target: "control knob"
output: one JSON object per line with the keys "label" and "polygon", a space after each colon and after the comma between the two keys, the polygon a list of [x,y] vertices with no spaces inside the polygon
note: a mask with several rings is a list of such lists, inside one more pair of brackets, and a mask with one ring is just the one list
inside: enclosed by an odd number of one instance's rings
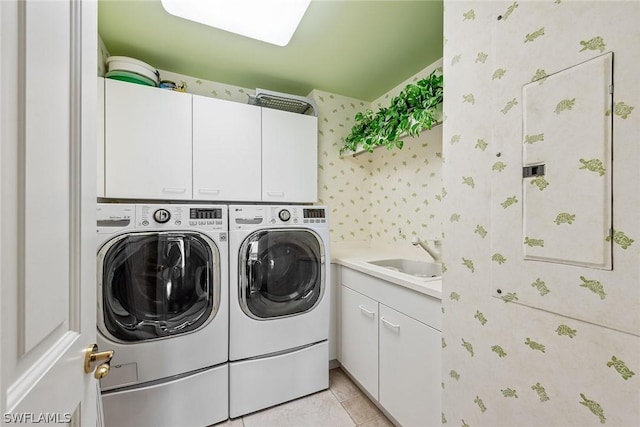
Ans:
{"label": "control knob", "polygon": [[291,213],[286,209],[282,209],[278,214],[278,215],[280,219],[281,220],[285,222],[290,220],[289,219],[291,218]]}
{"label": "control knob", "polygon": [[162,224],[166,223],[170,220],[171,216],[170,212],[168,210],[164,209],[159,209],[154,212],[153,217],[156,222]]}

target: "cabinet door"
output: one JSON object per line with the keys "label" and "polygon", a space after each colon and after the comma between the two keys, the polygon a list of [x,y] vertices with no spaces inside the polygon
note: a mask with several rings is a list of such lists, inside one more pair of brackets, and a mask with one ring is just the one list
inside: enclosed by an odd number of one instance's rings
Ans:
{"label": "cabinet door", "polygon": [[244,104],[193,95],[193,198],[197,200],[255,201],[260,201],[261,193],[261,108]]}
{"label": "cabinet door", "polygon": [[342,285],[341,302],[341,364],[360,384],[372,396],[378,400],[378,302],[350,289]]}
{"label": "cabinet door", "polygon": [[164,199],[191,199],[192,193],[192,153],[191,146],[192,134],[191,95],[113,80],[105,79],[105,197]]}
{"label": "cabinet door", "polygon": [[317,202],[317,117],[298,114],[266,108],[262,108],[262,201],[293,202]]}
{"label": "cabinet door", "polygon": [[440,332],[432,328],[380,303],[380,325],[379,384],[380,390],[379,403],[403,426],[440,426],[441,422],[441,379]]}

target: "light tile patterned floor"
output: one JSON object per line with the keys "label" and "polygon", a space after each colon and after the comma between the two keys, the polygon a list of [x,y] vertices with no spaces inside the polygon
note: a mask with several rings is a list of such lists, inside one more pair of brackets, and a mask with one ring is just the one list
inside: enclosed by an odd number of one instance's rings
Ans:
{"label": "light tile patterned floor", "polygon": [[350,427],[354,426],[371,427],[393,427],[393,425],[385,416],[359,389],[339,367],[329,371],[329,389],[289,402],[232,420],[218,424],[214,427]]}

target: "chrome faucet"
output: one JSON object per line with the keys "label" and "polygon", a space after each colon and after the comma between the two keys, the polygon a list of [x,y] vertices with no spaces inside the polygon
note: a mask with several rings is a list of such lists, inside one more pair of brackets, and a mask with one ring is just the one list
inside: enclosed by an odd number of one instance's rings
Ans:
{"label": "chrome faucet", "polygon": [[430,246],[426,241],[422,241],[419,237],[413,237],[411,243],[415,246],[419,246],[427,252],[432,257],[435,262],[441,262],[441,252],[440,254],[441,246],[441,240],[434,240],[435,249]]}

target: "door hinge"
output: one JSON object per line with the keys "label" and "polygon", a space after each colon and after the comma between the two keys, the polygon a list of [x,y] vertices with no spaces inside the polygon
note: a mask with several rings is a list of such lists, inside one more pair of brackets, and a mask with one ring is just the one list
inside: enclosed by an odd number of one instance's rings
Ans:
{"label": "door hinge", "polygon": [[609,93],[612,94],[614,93],[614,85],[612,84],[610,85],[609,86]]}

